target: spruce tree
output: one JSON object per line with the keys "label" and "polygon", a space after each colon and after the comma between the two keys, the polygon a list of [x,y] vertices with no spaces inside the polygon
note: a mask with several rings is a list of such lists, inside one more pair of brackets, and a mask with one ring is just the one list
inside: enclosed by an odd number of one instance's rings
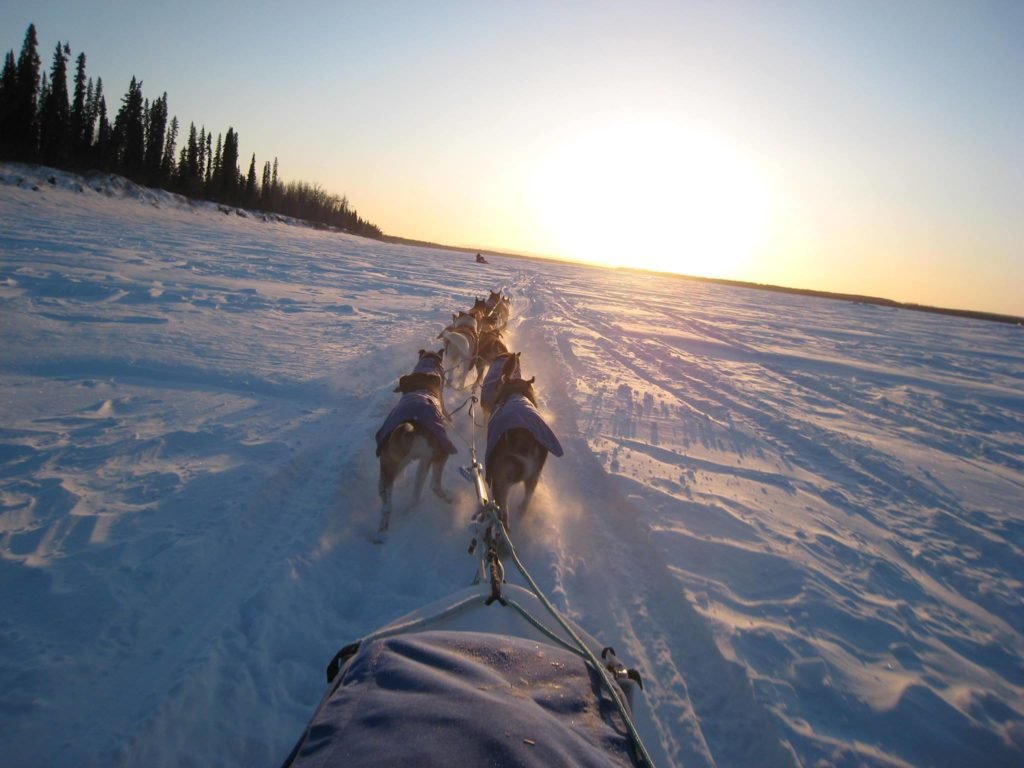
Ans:
{"label": "spruce tree", "polygon": [[85,138],[85,129],[88,92],[86,74],[86,56],[83,51],[77,58],[70,117],[69,136],[70,149],[69,156],[73,165],[81,165],[86,162],[87,145]]}
{"label": "spruce tree", "polygon": [[201,175],[199,161],[199,144],[194,123],[190,123],[189,133],[185,145],[182,149],[182,158],[179,164],[179,173],[181,181],[181,191],[188,196],[196,196],[200,189]]}
{"label": "spruce tree", "polygon": [[104,167],[100,159],[100,114],[106,115],[106,108],[101,77],[97,77],[95,84],[87,94],[87,103],[85,128],[83,137],[88,148],[88,163],[96,167]]}
{"label": "spruce tree", "polygon": [[82,129],[80,137],[80,149],[79,156],[81,164],[87,164],[91,162],[92,148],[95,120],[95,114],[94,85],[93,80],[90,76],[87,82],[85,98],[85,104],[82,117]]}
{"label": "spruce tree", "polygon": [[17,66],[12,49],[5,56],[2,74],[0,74],[0,159],[14,159],[14,141],[17,133],[14,120],[16,110],[17,80]]}
{"label": "spruce tree", "polygon": [[70,130],[70,111],[67,88],[67,61],[70,54],[69,44],[58,42],[55,48],[49,81],[49,88],[40,105],[40,154],[43,163],[57,167],[63,167],[67,164]]}
{"label": "spruce tree", "polygon": [[216,148],[214,154],[208,158],[206,197],[209,199],[218,199],[221,183],[222,134],[218,134]]}
{"label": "spruce tree", "polygon": [[123,97],[122,106],[115,119],[114,130],[114,138],[115,168],[128,177],[136,181],[141,181],[143,176],[145,149],[144,102],[141,87],[142,83],[133,76],[127,94]]}
{"label": "spruce tree", "polygon": [[265,211],[269,210],[271,186],[271,169],[270,162],[266,161],[264,165],[263,170],[260,191],[259,207]]}
{"label": "spruce tree", "polygon": [[48,75],[44,70],[40,77],[37,99],[36,120],[36,154],[38,159],[40,141],[41,125],[41,108],[49,99],[50,89]]}
{"label": "spruce tree", "polygon": [[114,159],[112,150],[113,138],[113,132],[110,123],[105,98],[102,93],[102,81],[98,77],[97,84],[96,114],[97,118],[97,136],[94,154],[97,166],[104,170],[112,170]]}
{"label": "spruce tree", "polygon": [[203,125],[200,129],[198,137],[197,152],[197,163],[195,173],[197,183],[198,185],[196,194],[199,194],[200,188],[205,186],[208,182],[208,168],[210,153],[208,149],[208,136]]}
{"label": "spruce tree", "polygon": [[221,154],[220,169],[221,173],[220,182],[220,199],[227,204],[233,204],[237,202],[239,173],[238,166],[238,140],[233,128],[229,127],[224,140]]}
{"label": "spruce tree", "polygon": [[38,52],[38,41],[34,24],[29,24],[16,66],[16,85],[13,102],[12,125],[14,129],[11,143],[14,159],[32,163],[37,158],[38,124],[36,107],[40,83],[40,70],[41,62]]}
{"label": "spruce tree", "polygon": [[175,175],[174,158],[175,146],[179,128],[178,117],[174,116],[171,121],[168,128],[161,157],[160,176],[163,181],[162,184],[165,188],[172,188]]}
{"label": "spruce tree", "polygon": [[244,203],[246,207],[255,207],[257,199],[256,189],[257,181],[255,154],[253,154],[247,176],[245,190],[245,199]]}
{"label": "spruce tree", "polygon": [[[210,189],[215,171],[216,157],[213,152],[212,143],[212,132],[206,132],[205,153],[204,152],[205,159],[204,184],[206,190]],[[218,136],[218,146],[220,140]]]}
{"label": "spruce tree", "polygon": [[271,209],[276,212],[280,212],[279,176],[278,173],[278,160],[275,156],[273,164],[271,183],[270,201],[269,205]]}
{"label": "spruce tree", "polygon": [[167,96],[166,91],[161,97],[156,99],[150,106],[147,120],[144,158],[146,183],[156,186],[164,186],[165,180],[161,175],[164,154],[168,112],[167,105]]}
{"label": "spruce tree", "polygon": [[188,163],[187,150],[187,141],[182,147],[180,151],[176,170],[175,183],[175,187],[176,191],[187,195],[187,167]]}

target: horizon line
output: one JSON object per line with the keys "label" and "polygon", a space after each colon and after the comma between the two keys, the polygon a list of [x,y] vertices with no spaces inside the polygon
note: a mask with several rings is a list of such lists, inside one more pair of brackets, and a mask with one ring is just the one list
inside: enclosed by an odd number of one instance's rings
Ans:
{"label": "horizon line", "polygon": [[861,303],[983,320],[1024,326],[1024,316],[986,310],[938,306],[902,301],[884,297],[781,285],[725,278],[711,277],[625,265],[610,265],[558,256],[511,251],[497,248],[446,244],[387,234],[383,234],[381,239],[394,244],[416,245],[468,253],[475,253],[512,258],[547,261],[610,270],[620,270],[730,286]]}

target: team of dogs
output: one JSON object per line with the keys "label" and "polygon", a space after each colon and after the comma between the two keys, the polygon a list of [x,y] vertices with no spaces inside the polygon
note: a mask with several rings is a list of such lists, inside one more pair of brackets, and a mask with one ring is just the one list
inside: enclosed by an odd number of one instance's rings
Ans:
{"label": "team of dogs", "polygon": [[378,490],[382,501],[379,535],[389,531],[394,483],[403,470],[415,461],[414,503],[419,501],[429,472],[433,493],[449,503],[453,498],[442,486],[442,476],[448,457],[458,451],[448,436],[444,396],[446,386],[462,389],[474,373],[473,387],[480,386],[480,405],[487,421],[487,446],[485,454],[485,480],[508,528],[507,504],[510,488],[521,482],[525,488],[519,508],[520,515],[527,511],[549,453],[562,456],[562,446],[539,412],[533,378],[524,379],[521,374],[520,352],[511,352],[503,341],[511,307],[509,297],[492,290],[487,299],[477,298],[470,311],[453,313],[452,322],[437,336],[445,345],[436,351],[420,350],[418,360],[411,372],[401,377],[395,391],[402,395],[375,436],[380,466]]}

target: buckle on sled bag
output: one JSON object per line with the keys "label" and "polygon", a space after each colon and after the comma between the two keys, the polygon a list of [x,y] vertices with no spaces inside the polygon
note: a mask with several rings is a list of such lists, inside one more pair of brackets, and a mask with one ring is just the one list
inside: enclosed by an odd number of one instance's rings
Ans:
{"label": "buckle on sled bag", "polygon": [[344,663],[358,652],[360,645],[360,641],[355,642],[347,645],[340,650],[338,652],[327,666],[326,671],[326,678],[328,683],[333,682]]}

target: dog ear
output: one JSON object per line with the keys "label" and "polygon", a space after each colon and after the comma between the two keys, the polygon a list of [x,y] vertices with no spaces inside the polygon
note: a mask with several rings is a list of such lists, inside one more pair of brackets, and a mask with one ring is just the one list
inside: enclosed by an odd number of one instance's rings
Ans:
{"label": "dog ear", "polygon": [[501,379],[503,381],[511,377],[512,374],[518,366],[519,353],[514,353],[507,358],[502,368]]}
{"label": "dog ear", "polygon": [[528,384],[533,385],[535,381],[536,377],[534,376],[529,380],[525,382]]}

